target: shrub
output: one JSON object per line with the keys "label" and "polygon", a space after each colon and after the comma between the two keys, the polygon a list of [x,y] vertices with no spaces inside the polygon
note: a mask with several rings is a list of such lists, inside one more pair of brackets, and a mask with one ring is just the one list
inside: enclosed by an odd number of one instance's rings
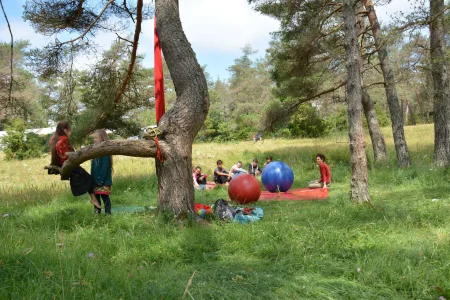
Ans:
{"label": "shrub", "polygon": [[[25,122],[21,119],[17,118],[18,119],[13,120],[10,125],[4,126],[8,135],[2,138],[2,143],[4,147],[5,159],[7,160],[16,159],[20,160],[38,157],[42,154],[45,149],[44,143],[42,138],[33,133],[26,133],[27,126]],[[47,139],[45,143],[49,142]]]}

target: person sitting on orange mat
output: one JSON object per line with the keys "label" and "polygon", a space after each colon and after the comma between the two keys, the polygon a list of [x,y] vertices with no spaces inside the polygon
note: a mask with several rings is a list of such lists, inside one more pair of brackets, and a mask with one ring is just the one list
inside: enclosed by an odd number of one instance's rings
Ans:
{"label": "person sitting on orange mat", "polygon": [[331,174],[330,170],[328,166],[325,162],[326,158],[324,154],[319,153],[317,154],[316,155],[316,161],[318,165],[319,165],[321,178],[317,180],[310,182],[309,183],[308,187],[311,188],[329,188],[331,179]]}
{"label": "person sitting on orange mat", "polygon": [[208,175],[206,174],[201,173],[201,167],[199,166],[197,166],[195,170],[195,178],[200,190],[205,190],[207,182],[206,183],[206,179]]}

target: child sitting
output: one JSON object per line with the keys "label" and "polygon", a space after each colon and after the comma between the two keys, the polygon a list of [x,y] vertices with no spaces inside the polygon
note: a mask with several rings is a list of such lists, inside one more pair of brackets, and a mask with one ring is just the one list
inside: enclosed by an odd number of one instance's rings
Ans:
{"label": "child sitting", "polygon": [[267,156],[266,158],[266,162],[264,163],[263,168],[267,166],[271,161],[272,163],[272,157],[271,156]]}
{"label": "child sitting", "polygon": [[[72,132],[70,124],[66,121],[62,121],[57,124],[55,132],[50,141],[51,149],[51,165],[61,167],[68,158],[67,153],[75,151],[71,145],[70,146],[69,138]],[[75,196],[80,196],[88,193],[90,197],[90,201],[97,209],[101,209],[101,205],[97,199],[94,193],[95,182],[88,172],[80,166],[78,166],[72,170],[70,177],[70,183],[72,194]]]}
{"label": "child sitting", "polygon": [[255,176],[260,175],[262,171],[258,163],[258,160],[255,158],[251,164],[249,164],[248,169],[248,173],[251,175]]}
{"label": "child sitting", "polygon": [[325,162],[326,157],[322,154],[318,153],[316,156],[316,161],[318,165],[319,165],[321,178],[317,180],[310,182],[309,183],[308,187],[311,188],[329,188],[331,179],[331,174],[330,170],[328,166]]}
{"label": "child sitting", "polygon": [[228,184],[228,178],[229,172],[224,168],[223,167],[223,162],[220,160],[218,160],[217,163],[217,167],[214,171],[214,182],[217,184],[222,184],[220,185],[227,184]]}
{"label": "child sitting", "polygon": [[205,190],[206,186],[206,181],[207,175],[202,173],[201,172],[201,167],[197,166],[195,170],[195,175],[196,181],[199,186],[200,191],[201,190]]}
{"label": "child sitting", "polygon": [[234,165],[233,165],[229,172],[228,179],[230,180],[238,175],[243,174],[248,172],[246,170],[242,168],[242,163],[243,162],[239,161]]}

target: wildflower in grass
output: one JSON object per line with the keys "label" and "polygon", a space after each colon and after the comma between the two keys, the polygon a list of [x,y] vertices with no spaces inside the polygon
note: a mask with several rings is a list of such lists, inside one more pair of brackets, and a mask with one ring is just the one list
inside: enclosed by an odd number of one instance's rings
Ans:
{"label": "wildflower in grass", "polygon": [[4,218],[9,217],[9,214],[7,213],[3,215]]}
{"label": "wildflower in grass", "polygon": [[437,299],[442,300],[448,300],[443,296],[441,296]]}
{"label": "wildflower in grass", "polygon": [[94,253],[90,252],[88,255],[89,258],[94,258]]}
{"label": "wildflower in grass", "polygon": [[355,270],[359,273],[361,272],[361,269],[359,267]]}

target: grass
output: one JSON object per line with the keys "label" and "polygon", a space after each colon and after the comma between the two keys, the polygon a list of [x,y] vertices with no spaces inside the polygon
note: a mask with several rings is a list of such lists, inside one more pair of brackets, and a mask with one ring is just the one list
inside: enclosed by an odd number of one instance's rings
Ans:
{"label": "grass", "polygon": [[[189,279],[195,271],[186,299],[437,299],[441,296],[450,299],[450,191],[448,170],[433,167],[433,126],[417,126],[405,128],[413,166],[404,170],[396,167],[392,138],[388,128],[384,129],[391,159],[385,165],[374,164],[369,143],[368,146],[370,192],[374,208],[364,205],[353,205],[348,199],[350,173],[348,144],[336,143],[334,137],[326,139],[270,140],[253,145],[249,142],[194,145],[193,160],[210,175],[219,157],[228,168],[237,160],[248,162],[256,156],[262,161],[267,154],[292,165],[295,175],[294,187],[301,187],[318,176],[318,169],[314,164],[314,153],[323,152],[328,156],[333,178],[329,200],[312,202],[261,202],[265,215],[261,221],[249,225],[212,223],[207,225],[173,223],[151,211],[137,214],[115,214],[111,217],[93,216],[87,197],[72,198],[66,181],[61,182],[57,176],[47,176],[43,169],[49,158],[12,162],[0,161],[0,299],[181,299]],[[115,157],[115,171],[112,198],[113,206],[156,206],[156,181],[153,159]],[[227,198],[227,190],[220,188],[213,191],[196,192],[196,202],[213,203],[217,198]]]}

